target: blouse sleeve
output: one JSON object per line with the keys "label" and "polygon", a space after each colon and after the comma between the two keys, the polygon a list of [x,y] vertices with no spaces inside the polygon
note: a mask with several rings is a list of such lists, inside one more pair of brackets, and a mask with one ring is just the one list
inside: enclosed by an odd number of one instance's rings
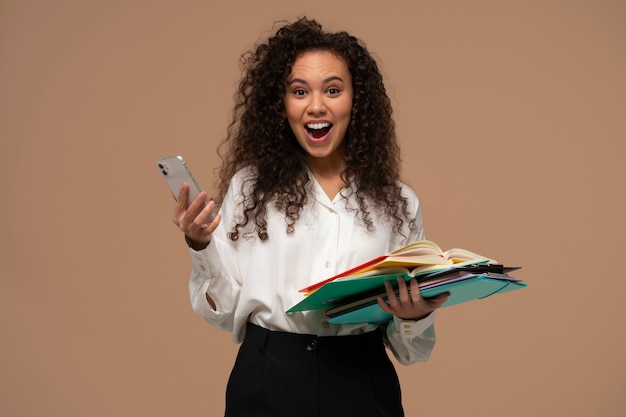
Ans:
{"label": "blouse sleeve", "polygon": [[[386,336],[385,343],[395,357],[401,364],[406,365],[417,362],[423,362],[428,360],[435,344],[435,334],[434,325],[435,311],[423,319],[417,321],[403,320],[394,316],[393,320],[386,325]],[[413,208],[416,221],[416,227],[409,237],[410,242],[425,239],[422,223],[422,217],[418,199],[414,192],[409,188],[405,186],[405,191],[410,203]]]}
{"label": "blouse sleeve", "polygon": [[408,365],[417,362],[424,362],[428,360],[435,344],[435,338],[434,323],[435,311],[425,318],[417,321],[403,320],[396,317],[387,325],[385,342],[396,359],[403,365]]}
{"label": "blouse sleeve", "polygon": [[[218,243],[214,240],[202,251],[189,250],[192,258],[193,264],[189,285],[190,299],[193,310],[204,318],[209,324],[226,331],[232,332],[234,325],[234,313],[238,302],[241,286],[227,271],[223,264],[223,256],[218,255],[216,247]],[[216,305],[216,310],[212,308],[207,299],[207,293]]]}
{"label": "blouse sleeve", "polygon": [[[227,238],[228,228],[232,223],[235,209],[237,196],[235,195],[241,184],[241,173],[231,180],[231,185],[220,208],[221,222],[214,232],[210,243],[206,248],[200,251],[189,249],[192,258],[193,264],[189,285],[190,297],[193,310],[202,316],[210,324],[218,328],[233,333],[235,312],[238,304],[241,291],[242,282],[237,260],[236,243]],[[212,308],[207,299],[208,294],[216,305],[216,310]]]}

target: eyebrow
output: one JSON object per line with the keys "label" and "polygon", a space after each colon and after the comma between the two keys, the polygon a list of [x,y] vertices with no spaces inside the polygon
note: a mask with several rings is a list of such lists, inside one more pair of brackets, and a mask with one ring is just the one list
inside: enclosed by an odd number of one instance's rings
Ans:
{"label": "eyebrow", "polygon": [[[341,77],[337,76],[331,76],[323,80],[323,85],[325,85],[333,81],[337,81],[344,82],[344,81]],[[301,83],[305,85],[309,85],[309,84],[306,80],[298,78],[295,78],[288,82],[288,85],[291,85],[295,83]]]}

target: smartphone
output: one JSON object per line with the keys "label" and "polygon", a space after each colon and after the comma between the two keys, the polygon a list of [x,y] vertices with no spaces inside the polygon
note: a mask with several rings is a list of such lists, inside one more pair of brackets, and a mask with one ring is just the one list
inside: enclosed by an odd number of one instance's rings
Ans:
{"label": "smartphone", "polygon": [[[166,181],[175,199],[178,200],[179,194],[183,183],[187,183],[189,186],[189,191],[187,205],[189,205],[194,201],[201,191],[201,189],[188,167],[183,157],[179,155],[161,158],[157,162],[157,167]],[[209,222],[213,220],[216,214],[213,210]]]}

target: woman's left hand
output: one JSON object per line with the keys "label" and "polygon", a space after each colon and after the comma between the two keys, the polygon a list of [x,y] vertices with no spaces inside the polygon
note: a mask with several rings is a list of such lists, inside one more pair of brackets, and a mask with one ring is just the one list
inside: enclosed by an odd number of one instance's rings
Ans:
{"label": "woman's left hand", "polygon": [[424,318],[444,303],[451,294],[448,292],[429,298],[422,298],[420,293],[418,284],[415,278],[411,278],[408,288],[404,279],[400,277],[398,279],[398,293],[397,296],[390,281],[385,281],[385,285],[388,301],[387,303],[381,296],[377,300],[379,305],[383,310],[400,318],[406,320],[419,320]]}

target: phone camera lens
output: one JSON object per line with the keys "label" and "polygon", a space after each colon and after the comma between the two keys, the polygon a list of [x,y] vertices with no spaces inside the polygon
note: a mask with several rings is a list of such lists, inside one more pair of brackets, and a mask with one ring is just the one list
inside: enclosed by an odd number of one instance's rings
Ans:
{"label": "phone camera lens", "polygon": [[159,168],[163,169],[164,167],[164,165],[160,163],[158,165]]}
{"label": "phone camera lens", "polygon": [[166,170],[162,170],[163,175],[168,175],[168,172]]}

